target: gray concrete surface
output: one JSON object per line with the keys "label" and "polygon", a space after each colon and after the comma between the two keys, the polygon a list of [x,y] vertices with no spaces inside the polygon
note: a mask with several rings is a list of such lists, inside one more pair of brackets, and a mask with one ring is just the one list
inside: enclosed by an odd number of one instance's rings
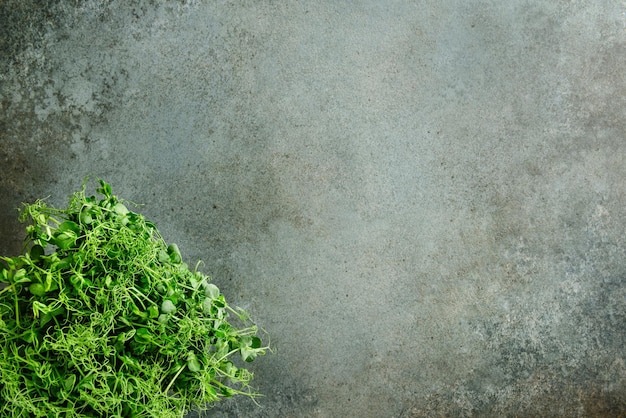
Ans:
{"label": "gray concrete surface", "polygon": [[190,263],[199,259],[233,304],[246,308],[269,334],[276,352],[253,363],[256,387],[265,395],[259,406],[236,397],[217,405],[207,417],[614,417],[626,415],[626,241],[626,3],[619,1],[542,0],[296,1],[0,0],[1,96],[0,165],[0,252],[18,253],[23,235],[14,210],[22,202],[49,195],[52,203],[63,204],[85,175],[106,179],[120,197],[144,204],[139,210],[157,223],[168,241],[177,243]]}

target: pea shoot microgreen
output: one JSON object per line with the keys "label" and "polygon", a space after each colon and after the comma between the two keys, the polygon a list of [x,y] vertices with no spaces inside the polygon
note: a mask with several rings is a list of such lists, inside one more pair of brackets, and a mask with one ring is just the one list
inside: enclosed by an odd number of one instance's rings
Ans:
{"label": "pea shoot microgreen", "polygon": [[130,210],[124,202],[113,195],[109,184],[100,180],[97,190],[101,198],[85,195],[86,186],[72,195],[67,208],[58,210],[41,200],[22,206],[20,221],[28,223],[25,250],[21,256],[0,258],[0,417],[142,417],[179,418],[192,409],[203,409],[221,398],[236,395],[258,396],[249,385],[254,375],[243,366],[268,350],[257,335],[258,330],[245,311],[231,307],[207,275],[189,268],[175,243],[167,246],[154,224]]}

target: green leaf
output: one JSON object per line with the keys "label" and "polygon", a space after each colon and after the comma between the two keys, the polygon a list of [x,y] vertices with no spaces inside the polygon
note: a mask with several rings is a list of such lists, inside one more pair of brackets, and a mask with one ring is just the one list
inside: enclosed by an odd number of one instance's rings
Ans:
{"label": "green leaf", "polygon": [[165,314],[170,314],[175,312],[176,311],[176,307],[173,302],[169,299],[164,299],[161,306],[161,311]]}
{"label": "green leaf", "polygon": [[203,301],[202,306],[203,311],[205,315],[211,315],[213,305],[212,300],[210,297],[206,297]]}
{"label": "green leaf", "polygon": [[250,347],[254,349],[257,349],[261,347],[262,343],[261,339],[255,336],[254,335],[251,339],[251,342]]}
{"label": "green leaf", "polygon": [[53,243],[62,250],[66,250],[74,246],[78,237],[78,233],[80,232],[80,226],[74,222],[70,221],[66,221],[59,225],[57,230],[53,235]]}
{"label": "green leaf", "polygon": [[95,376],[95,372],[92,374],[88,375],[79,381],[78,386],[79,389],[88,390],[94,390],[95,388],[94,384]]}
{"label": "green leaf", "polygon": [[63,386],[64,388],[67,392],[71,392],[76,382],[76,375],[72,374],[66,376],[63,382]]}
{"label": "green leaf", "polygon": [[192,351],[188,355],[187,362],[187,366],[190,371],[194,372],[198,372],[202,370],[202,367],[196,356]]}
{"label": "green leaf", "polygon": [[221,385],[220,390],[221,395],[227,398],[232,397],[234,394],[234,390],[226,386],[222,386]]}
{"label": "green leaf", "polygon": [[138,329],[137,329],[134,337],[135,338],[133,339],[139,343],[150,343],[153,339],[153,335],[148,329],[144,328],[140,328]]}
{"label": "green leaf", "polygon": [[170,259],[168,254],[166,250],[165,249],[161,249],[158,254],[158,260],[162,263],[166,263],[170,262]]}
{"label": "green leaf", "polygon": [[177,245],[175,244],[170,244],[167,248],[167,253],[169,257],[169,260],[174,264],[178,264],[182,263],[182,257],[179,249]]}
{"label": "green leaf", "polygon": [[79,217],[81,224],[89,225],[93,223],[94,218],[93,217],[93,210],[91,205],[88,205],[81,210]]}
{"label": "green leaf", "polygon": [[255,336],[250,337],[245,337],[241,339],[241,343],[240,352],[242,359],[247,362],[251,362],[255,360],[258,354],[262,350],[259,350],[261,346],[261,340]]}
{"label": "green leaf", "polygon": [[113,211],[117,214],[122,216],[127,214],[130,212],[129,211],[125,205],[121,203],[117,203],[113,208]]}
{"label": "green leaf", "polygon": [[101,187],[96,189],[97,192],[103,195],[108,198],[112,196],[112,190],[110,185],[106,183],[102,180],[99,180]]}
{"label": "green leaf", "polygon": [[30,253],[30,257],[33,261],[37,261],[36,262],[40,260],[42,255],[44,255],[44,248],[40,245],[35,245],[31,248]]}
{"label": "green leaf", "polygon": [[159,315],[159,311],[156,305],[151,305],[148,309],[148,314],[149,318],[153,319],[158,317]]}
{"label": "green leaf", "polygon": [[29,281],[31,280],[26,277],[26,270],[22,268],[20,268],[14,272],[13,278],[14,282],[18,283],[19,282],[31,282]]}
{"label": "green leaf", "polygon": [[46,292],[45,286],[43,284],[39,283],[31,283],[33,284],[29,285],[29,289],[30,293],[36,296],[44,296]]}
{"label": "green leaf", "polygon": [[211,283],[207,283],[205,284],[204,285],[204,290],[206,295],[212,299],[216,299],[220,296],[220,292],[219,288],[215,285]]}
{"label": "green leaf", "polygon": [[80,231],[80,226],[76,223],[72,221],[65,221],[56,229],[60,232],[73,232],[77,235]]}
{"label": "green leaf", "polygon": [[22,340],[30,344],[34,343],[37,340],[38,334],[35,330],[31,329],[28,330],[22,334]]}
{"label": "green leaf", "polygon": [[40,319],[40,326],[42,327],[52,320],[54,317],[59,316],[65,313],[66,311],[64,307],[63,306],[59,306],[59,307],[50,311],[45,313]]}

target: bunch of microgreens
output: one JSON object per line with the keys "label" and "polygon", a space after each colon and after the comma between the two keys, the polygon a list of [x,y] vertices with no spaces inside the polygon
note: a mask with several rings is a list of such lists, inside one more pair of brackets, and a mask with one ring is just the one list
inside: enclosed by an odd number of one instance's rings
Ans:
{"label": "bunch of microgreens", "polygon": [[[191,409],[202,409],[220,398],[240,394],[257,396],[249,386],[252,375],[234,356],[249,362],[266,351],[246,312],[229,306],[218,288],[203,273],[189,270],[175,244],[167,245],[153,224],[139,214],[131,212],[111,191],[110,185],[102,181],[97,191],[103,198],[85,196],[85,186],[71,197],[67,209],[56,209],[39,200],[32,204],[24,204],[19,221],[27,221],[27,248],[22,256],[0,258],[0,417],[181,417]],[[228,322],[234,316],[241,327],[237,328]]]}

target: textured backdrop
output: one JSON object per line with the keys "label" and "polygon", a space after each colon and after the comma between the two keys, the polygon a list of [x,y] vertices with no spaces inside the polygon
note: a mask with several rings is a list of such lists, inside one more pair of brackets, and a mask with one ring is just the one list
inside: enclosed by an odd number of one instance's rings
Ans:
{"label": "textured backdrop", "polygon": [[244,307],[270,335],[275,352],[253,363],[261,408],[241,397],[227,400],[208,413],[208,417],[334,417],[531,416],[608,417],[626,414],[626,157],[626,3],[619,1],[546,0],[296,1],[0,0],[0,254],[19,253],[24,233],[16,218],[19,203],[45,196],[61,205],[86,175],[107,180],[119,196],[144,205],[137,209],[157,224],[168,242],[177,242],[190,265],[200,259],[232,304]]}

